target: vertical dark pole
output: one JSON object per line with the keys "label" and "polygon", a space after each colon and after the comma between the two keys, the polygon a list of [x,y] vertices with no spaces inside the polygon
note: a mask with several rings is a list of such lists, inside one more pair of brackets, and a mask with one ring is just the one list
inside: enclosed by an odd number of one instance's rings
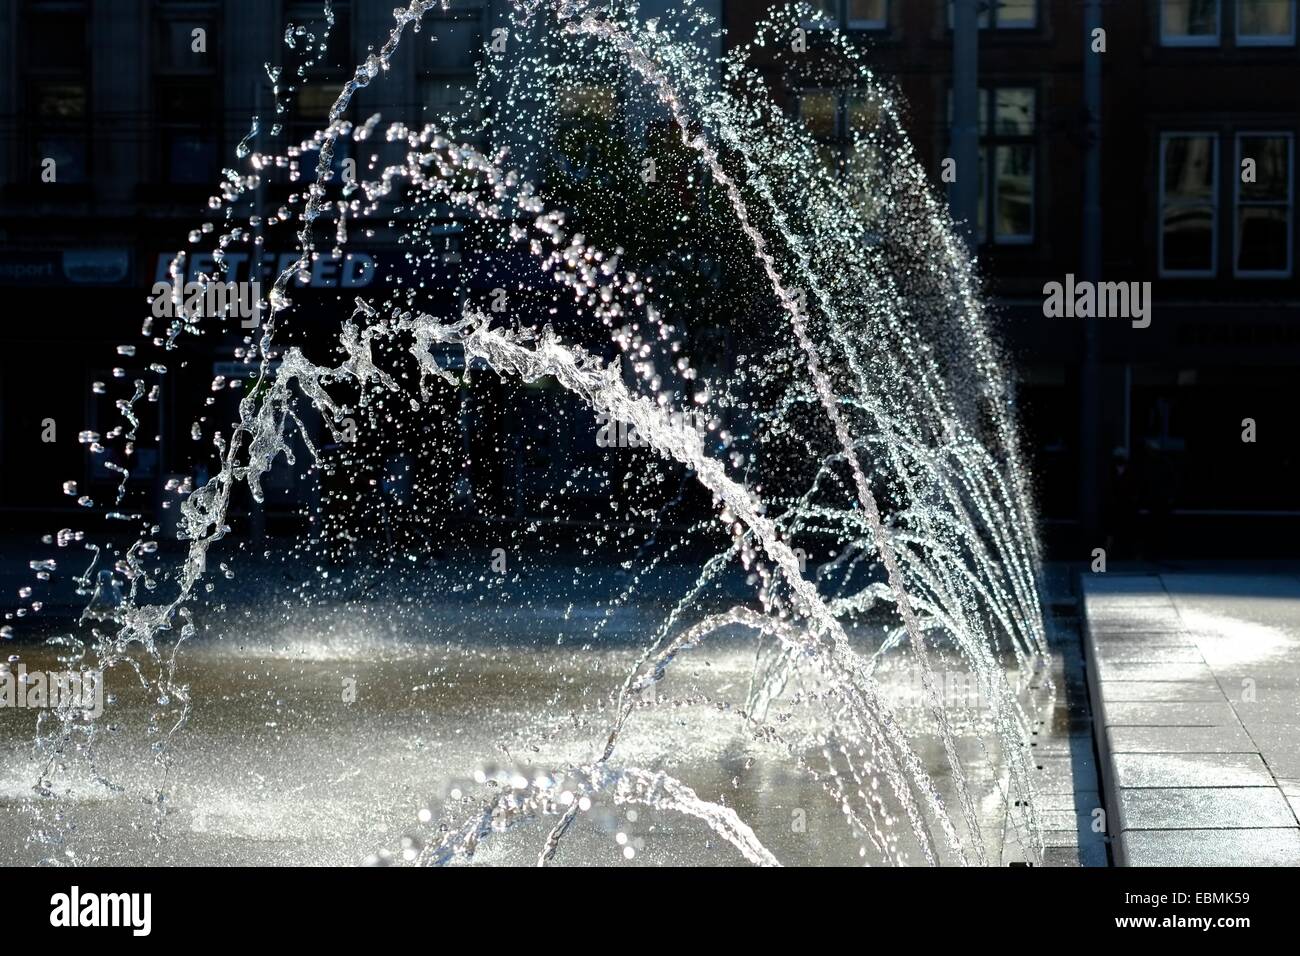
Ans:
{"label": "vertical dark pole", "polygon": [[[1083,88],[1086,119],[1083,173],[1083,228],[1079,279],[1095,283],[1101,280],[1102,256],[1101,160],[1102,54],[1093,51],[1094,31],[1102,28],[1102,0],[1084,0]],[[1083,322],[1083,350],[1081,370],[1080,464],[1080,529],[1086,551],[1096,546],[1100,535],[1100,489],[1102,465],[1099,443],[1101,425],[1100,404],[1100,346],[1097,318],[1085,318]]]}

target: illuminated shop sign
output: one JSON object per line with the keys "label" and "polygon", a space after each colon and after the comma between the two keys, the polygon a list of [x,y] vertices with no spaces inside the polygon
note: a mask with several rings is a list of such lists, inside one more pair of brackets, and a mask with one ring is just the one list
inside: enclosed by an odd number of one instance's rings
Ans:
{"label": "illuminated shop sign", "polygon": [[[302,275],[294,280],[295,285],[319,288],[363,288],[372,285],[376,272],[376,260],[367,253],[349,252],[338,258],[322,253],[311,263],[309,282]],[[254,281],[270,284],[285,270],[293,266],[298,259],[298,253],[263,253],[255,268],[248,253],[230,252],[225,255],[226,270],[224,278],[229,282]],[[187,253],[183,262],[185,282],[197,281],[200,273],[213,276],[217,268],[212,255],[208,253]],[[170,270],[177,253],[164,251],[158,255],[154,282],[170,281]]]}

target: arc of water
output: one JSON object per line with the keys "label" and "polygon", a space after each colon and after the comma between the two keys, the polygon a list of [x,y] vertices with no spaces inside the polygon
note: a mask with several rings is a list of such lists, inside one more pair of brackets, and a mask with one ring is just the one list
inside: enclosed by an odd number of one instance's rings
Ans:
{"label": "arc of water", "polygon": [[[499,372],[512,373],[529,382],[549,374],[595,409],[614,420],[635,425],[638,433],[660,451],[695,469],[698,479],[753,532],[797,596],[802,609],[830,640],[832,651],[864,679],[860,691],[871,719],[869,726],[884,745],[882,755],[894,748],[938,819],[953,849],[960,854],[963,846],[931,781],[853,649],[841,625],[817,595],[816,590],[800,573],[798,560],[788,545],[781,541],[773,522],[758,511],[747,490],[728,477],[721,463],[705,454],[698,432],[673,420],[653,402],[630,395],[620,380],[617,366],[597,371],[582,357],[545,336],[534,349],[523,348],[502,333],[489,330],[487,317],[480,314],[453,326],[444,326],[427,316],[397,323],[399,327],[423,326],[430,341],[461,344],[468,361],[477,356]],[[907,807],[919,840],[925,842],[915,810],[906,797],[907,782],[895,766],[889,770],[895,791]],[[425,365],[433,361],[426,351],[422,353]]]}
{"label": "arc of water", "polygon": [[579,32],[607,40],[624,53],[630,65],[657,91],[660,102],[666,107],[681,130],[682,143],[699,152],[714,179],[727,193],[735,214],[783,308],[787,312],[818,395],[851,468],[859,501],[864,509],[890,585],[896,595],[896,603],[921,667],[923,688],[940,729],[946,756],[953,770],[967,827],[981,865],[987,862],[978,813],[961,768],[961,764],[945,709],[935,684],[925,637],[916,621],[889,532],[885,527],[874,495],[870,489],[833,389],[821,366],[817,350],[808,333],[803,310],[783,278],[761,232],[751,223],[749,213],[737,183],[725,170],[715,149],[701,134],[693,134],[683,106],[666,73],[619,28],[608,21],[589,16],[569,25]]}

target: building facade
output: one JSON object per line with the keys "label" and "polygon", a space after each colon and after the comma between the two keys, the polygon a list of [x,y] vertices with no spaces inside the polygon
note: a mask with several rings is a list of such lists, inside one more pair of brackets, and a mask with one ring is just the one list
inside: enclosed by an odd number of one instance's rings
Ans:
{"label": "building facade", "polygon": [[[1057,554],[1077,556],[1109,540],[1119,552],[1146,554],[1286,553],[1300,519],[1296,373],[1300,360],[1300,284],[1296,261],[1296,136],[1300,115],[1300,53],[1295,0],[1133,0],[1092,4],[1067,0],[1003,0],[978,6],[979,170],[978,256],[995,322],[1016,368],[1020,408],[1049,541]],[[944,160],[951,156],[952,6],[945,0],[821,0],[823,30],[834,24],[865,50],[872,67],[900,90],[907,104],[906,129],[940,185]],[[1086,147],[1097,135],[1101,158],[1101,280],[1152,285],[1150,325],[1140,328],[1119,319],[1094,319],[1096,363],[1089,371],[1084,319],[1044,315],[1045,286],[1081,277],[1088,234],[1083,204]],[[771,59],[767,78],[790,110],[805,115],[828,142],[849,135],[842,115],[855,91],[802,86],[797,74]],[[772,2],[728,4],[728,42],[743,45]],[[1084,77],[1088,56],[1101,59],[1100,108],[1086,103]],[[1090,480],[1101,503],[1097,528],[1082,526],[1082,484]],[[1082,412],[1085,375],[1095,375],[1098,407],[1091,418]],[[1099,11],[1104,36],[1095,38],[1086,19],[1091,4]],[[818,56],[814,26],[808,55]],[[1080,456],[1091,446],[1092,469]]]}
{"label": "building facade", "polygon": [[[1019,403],[1049,542],[1064,556],[1107,540],[1121,551],[1196,554],[1280,549],[1300,525],[1296,496],[1298,304],[1295,142],[1300,113],[1300,61],[1295,0],[1136,0],[1100,4],[1104,53],[1086,28],[1089,3],[1072,0],[1001,0],[980,12],[978,257],[994,318],[1016,370]],[[150,288],[194,228],[238,143],[283,121],[290,141],[320,127],[337,89],[392,27],[392,0],[337,0],[329,51],[286,116],[275,117],[272,67],[284,62],[286,29],[320,28],[320,0],[0,0],[0,284],[8,312],[0,365],[0,508],[13,524],[47,525],[50,512],[83,513],[49,476],[66,474],[88,488],[110,488],[118,477],[89,463],[75,435],[105,413],[90,384],[134,373],[113,347],[138,339]],[[942,189],[940,170],[949,156],[953,34],[948,0],[817,0],[825,15],[811,30],[811,56],[829,25],[847,32],[906,99],[906,129]],[[456,0],[448,11],[429,13],[422,33],[367,92],[366,110],[411,122],[464,96],[485,37],[507,17],[508,0]],[[1152,285],[1151,324],[1094,321],[1096,362],[1089,366],[1085,320],[1044,315],[1045,287],[1080,274],[1088,240],[1081,200],[1087,148],[1096,135],[1102,162],[1101,279]],[[237,341],[214,341],[209,359],[167,379],[158,409],[158,449],[141,447],[132,480],[159,486],[187,470],[186,428]],[[297,294],[342,304],[404,269],[405,252],[387,218],[362,225],[344,262],[322,258]],[[765,66],[776,97],[833,150],[850,136],[854,90],[812,86],[771,62]],[[553,430],[511,461],[528,461],[538,497],[572,474],[572,436]],[[772,1],[716,0],[705,4],[725,25],[719,46],[745,44]],[[235,277],[270,279],[296,256],[290,245],[266,249],[259,265],[232,256]],[[1093,125],[1083,83],[1087,56],[1101,57],[1102,93]],[[1081,524],[1081,487],[1089,480],[1102,503],[1100,528]],[[1080,413],[1088,376],[1097,382],[1096,415]],[[670,0],[643,0],[642,17],[674,9]],[[527,496],[516,479],[503,494],[523,510]],[[49,420],[60,430],[60,441],[42,441]]]}
{"label": "building facade", "polygon": [[[122,343],[138,342],[153,283],[165,280],[178,250],[211,248],[211,240],[190,241],[241,142],[255,151],[280,152],[326,126],[329,107],[366,54],[381,47],[394,26],[393,0],[331,0],[333,21],[325,54],[319,50],[325,0],[0,0],[0,283],[8,315],[0,360],[0,507],[10,527],[46,531],[53,514],[84,524],[94,519],[75,498],[110,499],[121,476],[89,457],[78,435],[110,429],[119,419],[108,397],[142,373],[143,359],[116,351]],[[354,120],[376,113],[414,128],[475,92],[476,64],[495,31],[513,28],[511,0],[452,0],[424,15],[419,33],[408,30],[383,77],[359,95]],[[502,467],[516,472],[506,477],[467,467],[446,489],[447,498],[470,498],[469,486],[488,486],[494,512],[519,513],[573,479],[572,454],[596,456],[595,443],[576,440],[546,394],[538,394],[505,436],[494,423],[462,417],[422,440],[465,454],[476,440],[514,449]],[[206,353],[176,362],[148,409],[129,479],[133,491],[155,488],[158,501],[204,457],[189,438],[190,423],[233,421],[239,390],[212,393],[210,382],[246,374],[232,358],[241,336],[210,335]],[[317,303],[345,316],[354,297],[413,277],[408,247],[398,242],[415,214],[387,209],[372,219],[353,220],[346,256],[320,255],[292,290],[294,301],[307,315]],[[270,282],[297,259],[296,233],[283,230],[277,246],[269,238],[257,260],[236,250],[225,259],[230,280]],[[272,478],[269,512],[293,510],[311,492],[281,473]],[[268,214],[300,188],[269,172],[263,200]],[[278,114],[276,87],[294,82],[294,63],[309,61],[308,82]],[[459,255],[460,222],[427,225],[448,257]],[[185,278],[213,270],[211,256],[190,253]],[[673,9],[670,0],[642,4],[645,15]],[[63,480],[75,480],[80,495],[64,494]],[[304,152],[298,164],[308,170],[318,154]],[[720,19],[719,1],[700,5]],[[335,162],[348,157],[345,139]],[[520,443],[524,431],[540,436]]]}

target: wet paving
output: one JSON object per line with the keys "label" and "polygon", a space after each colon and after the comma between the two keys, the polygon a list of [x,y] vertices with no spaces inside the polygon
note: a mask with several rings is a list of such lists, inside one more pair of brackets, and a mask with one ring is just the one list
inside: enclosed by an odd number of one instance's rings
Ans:
{"label": "wet paving", "polygon": [[1294,865],[1300,862],[1300,751],[1294,699],[1300,686],[1300,583],[1293,574],[1248,572],[1218,573],[1144,573],[1095,575],[1085,578],[1088,655],[1098,694],[1098,723],[1117,859],[1127,865]]}
{"label": "wet paving", "polygon": [[[439,824],[459,825],[494,794],[492,775],[587,765],[597,756],[609,730],[615,694],[637,657],[640,642],[661,623],[665,607],[652,600],[606,612],[594,606],[533,606],[528,614],[508,617],[463,602],[425,603],[396,615],[385,599],[353,600],[302,607],[253,602],[230,606],[180,651],[177,676],[193,701],[186,726],[168,737],[177,702],[156,705],[124,666],[109,672],[93,770],[77,758],[63,761],[50,786],[59,798],[38,797],[31,787],[41,777],[32,746],[37,717],[32,711],[9,711],[0,723],[0,854],[7,863],[353,865],[386,850],[395,856],[439,838]],[[650,698],[641,701],[610,763],[670,775],[691,787],[700,798],[732,808],[781,863],[872,866],[887,862],[868,838],[854,828],[828,789],[819,724],[827,690],[812,669],[801,673],[765,717],[779,741],[745,721],[738,708],[753,673],[753,643],[736,635],[682,655]],[[663,808],[621,805],[597,798],[566,837],[556,863],[735,865],[742,855],[698,821]],[[1057,657],[1054,694],[1026,681],[1022,699],[1043,712],[1034,737],[1050,863],[1098,862],[1077,848],[1090,800],[1076,795],[1082,726],[1067,704],[1077,672]],[[1006,767],[978,701],[954,703],[961,764],[977,803],[990,862],[1013,863],[1028,859],[1027,836],[1008,827]],[[913,673],[885,669],[881,682],[961,828],[953,781]],[[555,818],[544,816],[483,842],[476,863],[533,864]],[[26,643],[20,656],[30,671],[57,668],[51,648]],[[907,863],[924,862],[904,821],[890,828]],[[941,662],[952,689],[964,686],[956,662]],[[607,621],[593,640],[591,620]],[[166,768],[155,748],[165,741]],[[884,786],[868,776],[857,786]]]}

